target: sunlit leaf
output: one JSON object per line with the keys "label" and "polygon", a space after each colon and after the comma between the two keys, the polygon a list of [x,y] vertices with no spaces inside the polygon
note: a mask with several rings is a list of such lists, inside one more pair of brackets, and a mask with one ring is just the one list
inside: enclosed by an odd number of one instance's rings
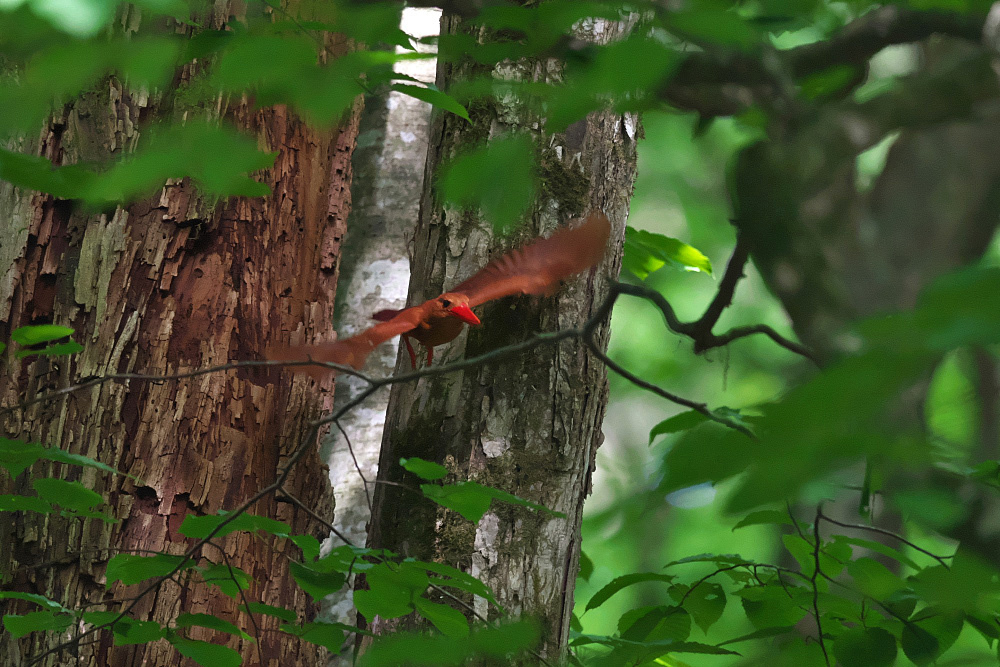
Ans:
{"label": "sunlit leaf", "polygon": [[668,583],[672,582],[676,578],[674,575],[651,572],[633,573],[621,576],[614,579],[593,595],[586,605],[586,611],[596,608],[600,606],[618,592],[627,587],[638,583],[654,581]]}
{"label": "sunlit leaf", "polygon": [[426,480],[436,480],[447,476],[448,472],[447,468],[439,464],[415,457],[410,458],[400,458],[400,464],[404,469]]}
{"label": "sunlit leaf", "polygon": [[179,628],[184,628],[196,626],[236,635],[245,640],[254,641],[252,637],[231,623],[214,615],[202,613],[193,613],[183,612],[175,620],[174,625]]}
{"label": "sunlit leaf", "polygon": [[24,615],[7,614],[3,616],[3,624],[7,631],[16,639],[35,631],[62,631],[69,627],[74,618],[71,614],[49,610],[32,612]]}
{"label": "sunlit leaf", "polygon": [[240,653],[229,647],[198,640],[188,639],[172,633],[168,636],[168,640],[180,654],[191,659],[203,667],[237,667],[243,663]]}

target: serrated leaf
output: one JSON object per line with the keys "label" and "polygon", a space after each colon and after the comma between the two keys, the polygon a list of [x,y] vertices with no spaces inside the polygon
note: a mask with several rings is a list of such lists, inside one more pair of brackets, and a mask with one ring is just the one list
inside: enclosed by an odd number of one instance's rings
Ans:
{"label": "serrated leaf", "polygon": [[217,586],[225,595],[235,599],[243,591],[248,590],[253,580],[247,573],[235,566],[230,567],[224,563],[218,563],[199,570],[204,582]]}
{"label": "serrated leaf", "polygon": [[129,645],[147,643],[163,638],[167,635],[168,630],[157,623],[152,621],[139,621],[128,618],[124,618],[113,626],[113,641],[115,646]]}
{"label": "serrated leaf", "polygon": [[247,605],[240,606],[240,609],[246,612],[253,613],[258,613],[270,616],[275,617],[288,623],[294,623],[297,618],[296,611],[289,609],[270,605],[258,602],[251,602]]}
{"label": "serrated leaf", "polygon": [[17,351],[16,356],[19,360],[34,355],[43,356],[58,356],[62,355],[75,354],[84,350],[83,346],[74,341],[70,341],[49,346],[39,350],[31,349]]}
{"label": "serrated leaf", "polygon": [[511,656],[517,657],[520,652],[537,644],[539,636],[538,628],[532,621],[521,621],[496,627],[480,628],[463,639],[444,636],[433,636],[398,633],[377,639],[360,658],[358,667],[398,667],[402,665],[428,667],[456,667],[466,664],[469,658],[476,656],[492,658],[499,664],[508,664]]}
{"label": "serrated leaf", "polygon": [[465,616],[459,611],[447,605],[433,602],[422,597],[416,597],[413,602],[417,613],[429,621],[443,634],[450,637],[463,638],[469,635],[469,623]]}
{"label": "serrated leaf", "polygon": [[63,338],[74,333],[75,329],[68,327],[50,324],[43,325],[33,325],[21,327],[14,330],[11,334],[11,340],[25,346],[31,346]]}
{"label": "serrated leaf", "polygon": [[727,600],[724,589],[720,585],[705,582],[699,585],[689,592],[683,606],[690,614],[697,625],[706,633],[712,625],[720,619],[725,609]]}
{"label": "serrated leaf", "polygon": [[643,573],[633,573],[621,576],[614,579],[593,595],[586,605],[585,612],[600,606],[618,592],[627,587],[639,583],[653,581],[668,583],[672,582],[676,578],[674,575],[650,572]]}
{"label": "serrated leaf", "polygon": [[10,494],[0,495],[0,512],[9,511],[32,511],[43,514],[48,514],[54,511],[50,504],[40,498],[32,496],[26,496]]}
{"label": "serrated leaf", "polygon": [[168,640],[180,654],[193,660],[203,667],[238,667],[243,663],[239,652],[229,647],[202,641],[185,638],[172,633]]}
{"label": "serrated leaf", "polygon": [[196,626],[206,628],[239,636],[244,640],[255,641],[252,637],[230,622],[210,614],[200,613],[190,613],[184,612],[179,615],[175,621],[175,626],[179,628],[184,628]]}
{"label": "serrated leaf", "polygon": [[483,486],[477,482],[469,481],[464,481],[454,484],[441,486],[428,484],[422,484],[420,488],[428,498],[447,508],[454,510],[470,521],[478,522],[489,509],[492,500],[528,507],[538,511],[542,511],[557,517],[565,517],[563,513],[556,512],[536,503],[521,498],[496,488]]}
{"label": "serrated leaf", "polygon": [[115,581],[120,581],[127,586],[135,584],[148,579],[167,575],[183,564],[182,569],[188,569],[195,566],[194,562],[178,555],[160,554],[149,556],[133,554],[117,554],[108,561],[106,572],[106,587],[110,589]]}
{"label": "serrated leaf", "polygon": [[74,618],[72,614],[46,610],[33,612],[23,615],[8,614],[3,616],[3,625],[12,636],[16,639],[35,631],[62,631],[69,627]]}
{"label": "serrated leaf", "polygon": [[700,424],[705,422],[708,418],[703,414],[694,410],[690,410],[671,417],[660,422],[651,429],[649,435],[649,444],[651,445],[656,437],[690,429]]}
{"label": "serrated leaf", "polygon": [[645,279],[648,275],[668,265],[682,270],[701,272],[712,274],[712,266],[710,260],[702,253],[693,247],[674,238],[652,232],[626,227],[625,252],[623,259],[623,268],[629,271],[641,280]]}
{"label": "serrated leaf", "polygon": [[760,510],[748,514],[735,525],[732,530],[754,525],[790,525],[791,521],[787,513],[779,510]]}
{"label": "serrated leaf", "polygon": [[465,107],[450,96],[436,89],[422,86],[417,86],[405,84],[392,84],[391,89],[427,103],[455,114],[467,120],[470,120],[468,112]]}
{"label": "serrated leaf", "polygon": [[448,469],[439,464],[415,457],[410,458],[400,458],[400,465],[408,471],[426,480],[434,481],[446,477],[448,473]]}
{"label": "serrated leaf", "polygon": [[104,501],[101,495],[79,482],[52,478],[38,478],[31,481],[32,485],[41,498],[53,504],[72,510],[85,511]]}
{"label": "serrated leaf", "polygon": [[[260,530],[282,537],[287,537],[291,530],[289,526],[283,522],[266,517],[243,513],[238,516],[214,533],[215,537],[221,537],[236,531],[245,531],[252,532]],[[221,511],[217,514],[201,516],[187,515],[178,530],[183,535],[196,539],[203,539],[213,534],[214,529],[232,516],[229,512]]]}
{"label": "serrated leaf", "polygon": [[318,601],[328,595],[341,589],[346,582],[346,577],[343,573],[335,571],[331,572],[324,572],[318,571],[304,564],[292,561],[289,566],[292,574],[297,584],[312,597]]}
{"label": "serrated leaf", "polygon": [[793,632],[796,630],[795,625],[788,626],[766,627],[744,635],[722,642],[717,645],[721,646],[756,639],[772,637]]}
{"label": "serrated leaf", "polygon": [[433,584],[455,588],[480,596],[498,608],[502,610],[492,590],[483,582],[469,574],[446,564],[407,559],[406,562],[431,572],[448,578],[445,579],[434,579]]}
{"label": "serrated leaf", "polygon": [[68,613],[70,611],[59,603],[37,594],[12,591],[0,591],[0,600],[7,599],[14,599],[32,602],[52,611],[59,611]]}
{"label": "serrated leaf", "polygon": [[895,663],[897,654],[896,639],[887,631],[881,628],[869,628],[857,627],[848,630],[837,637],[833,644],[833,653],[843,667],[889,667]]}

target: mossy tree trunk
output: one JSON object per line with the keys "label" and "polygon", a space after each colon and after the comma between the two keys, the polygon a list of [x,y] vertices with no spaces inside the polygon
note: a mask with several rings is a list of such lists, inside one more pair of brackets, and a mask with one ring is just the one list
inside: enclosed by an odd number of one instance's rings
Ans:
{"label": "mossy tree trunk", "polygon": [[[369,544],[421,559],[442,561],[475,575],[491,586],[510,615],[536,617],[543,627],[542,655],[554,660],[565,650],[578,565],[582,506],[587,494],[607,399],[606,370],[579,341],[572,340],[447,376],[393,387],[379,466],[380,483],[376,488]],[[445,209],[435,197],[432,177],[426,179],[414,250],[408,303],[419,303],[457,284],[499,253],[592,210],[604,210],[614,224],[607,259],[596,268],[569,281],[554,298],[508,298],[484,306],[479,313],[485,326],[467,331],[447,347],[437,348],[434,363],[445,363],[524,340],[535,333],[579,326],[591,315],[619,269],[624,228],[635,172],[634,119],[607,112],[594,114],[560,134],[549,134],[539,129],[545,123],[520,102],[510,100],[470,108],[472,122],[440,114],[432,126],[427,175],[463,149],[516,130],[533,136],[542,170],[542,191],[513,238],[495,238],[489,222],[472,213]],[[566,514],[566,519],[497,503],[476,525],[394,483],[416,488],[421,481],[400,469],[399,458],[415,456],[438,462],[451,471],[450,481],[469,479],[509,492]],[[505,63],[502,74],[505,79],[553,81],[561,74],[558,62]],[[443,88],[473,75],[474,64],[439,64],[438,85]],[[621,25],[598,22],[589,37],[603,42],[620,36]],[[417,624],[413,618],[373,623],[379,633]],[[498,613],[479,598],[469,601],[482,616],[495,620]],[[466,29],[457,18],[444,16],[442,34]],[[408,369],[409,358],[402,353],[396,370]],[[607,325],[598,330],[601,344],[607,344]]]}
{"label": "mossy tree trunk", "polygon": [[[73,383],[81,377],[121,372],[167,375],[242,360],[259,359],[272,341],[332,339],[332,308],[341,238],[350,204],[351,155],[357,131],[358,107],[336,131],[313,131],[282,107],[255,110],[247,101],[220,102],[221,115],[257,138],[262,148],[279,153],[273,168],[259,175],[273,190],[269,197],[207,202],[188,181],[170,183],[150,199],[100,214],[87,214],[60,200],[0,184],[0,341],[20,326],[49,322],[73,327],[85,350],[74,357],[16,359],[12,348],[4,353],[0,389],[3,406]],[[185,517],[232,509],[274,480],[277,470],[305,435],[304,424],[332,403],[332,384],[316,387],[279,372],[241,369],[167,382],[112,382],[16,412],[1,424],[4,436],[34,440],[98,459],[142,480],[38,463],[4,490],[30,494],[30,477],[52,475],[81,480],[102,494],[118,523],[28,514],[4,514],[0,543],[14,546],[0,553],[2,588],[43,594],[73,608],[120,610],[121,605],[103,600],[129,598],[139,587],[105,586],[105,564],[114,554],[151,551],[182,553],[193,543],[176,531]],[[60,111],[34,142],[34,151],[59,165],[110,159],[142,143],[148,123],[175,118],[174,103],[196,73],[189,65],[179,72],[173,90],[139,94],[113,78]],[[195,630],[189,636],[227,643],[243,652],[245,665],[319,665],[324,650],[277,631],[277,618],[238,613],[235,600],[202,583],[181,577],[140,601],[131,616],[166,624],[182,612],[217,614],[259,638],[257,645],[226,635]],[[253,578],[246,598],[296,610],[302,621],[315,616],[315,605],[288,577],[288,559],[301,555],[289,542],[236,532],[201,551],[204,558],[243,569]],[[172,665],[183,660],[166,642],[115,647],[106,632],[102,640],[48,656],[43,665]],[[286,485],[308,507],[329,520],[333,503],[327,471],[314,448],[297,466]],[[18,640],[3,632],[0,647],[6,665],[18,665],[68,636],[37,632]],[[288,522],[294,532],[326,537],[323,528],[290,503],[268,496],[250,511]],[[343,53],[349,45],[330,37],[329,53]],[[219,28],[231,13],[219,5],[214,25]]]}

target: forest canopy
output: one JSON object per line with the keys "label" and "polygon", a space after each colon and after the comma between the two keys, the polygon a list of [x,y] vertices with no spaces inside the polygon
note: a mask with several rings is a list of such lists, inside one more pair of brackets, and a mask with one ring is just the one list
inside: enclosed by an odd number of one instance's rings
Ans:
{"label": "forest canopy", "polygon": [[[1000,4],[956,0],[880,3],[825,0],[543,1],[441,0],[405,4],[443,9],[441,34],[415,38],[399,26],[404,3],[388,1],[14,0],[0,3],[0,463],[0,609],[9,664],[61,664],[87,659],[218,665],[263,664],[295,646],[322,647],[287,664],[320,664],[328,650],[364,665],[814,665],[997,664],[1000,653],[1000,367],[1000,196]],[[384,377],[336,366],[367,385],[333,408],[331,371],[315,386],[265,358],[271,346],[330,338],[341,238],[375,223],[346,215],[361,104],[381,106],[391,92],[430,104],[435,121],[411,260],[411,301],[424,282],[435,296],[462,252],[484,251],[494,259],[598,208],[614,225],[606,258],[553,294],[492,305],[455,354]],[[326,483],[316,438],[382,388],[427,390],[416,426],[390,414],[382,459],[372,525],[389,541],[378,512],[431,521],[425,544],[352,543],[335,532]],[[494,454],[485,444],[520,442],[506,428],[538,414],[524,430],[553,443],[551,449]],[[354,589],[351,624],[320,610],[327,595]],[[400,63],[438,58],[436,84],[399,72]],[[567,528],[552,578],[541,558],[554,526]],[[515,394],[484,378],[541,372]],[[161,469],[137,455],[143,445],[159,457],[197,455]],[[474,559],[484,554],[516,563],[499,575]],[[503,418],[470,418],[468,394]],[[206,414],[233,415],[230,426],[199,429]],[[534,607],[530,593],[559,600],[562,612]],[[475,555],[431,547],[464,538]],[[464,461],[443,443],[451,435],[469,445]],[[564,424],[579,426],[579,441],[559,442]],[[447,375],[482,371],[459,390]],[[490,525],[505,554],[482,547]],[[169,469],[196,481],[181,492]],[[214,326],[228,319],[240,323],[217,338]]]}

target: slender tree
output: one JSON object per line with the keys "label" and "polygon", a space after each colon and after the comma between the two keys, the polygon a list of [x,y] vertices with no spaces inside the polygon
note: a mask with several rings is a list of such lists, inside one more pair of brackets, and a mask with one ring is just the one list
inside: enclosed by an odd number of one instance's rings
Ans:
{"label": "slender tree", "polygon": [[[606,370],[575,340],[413,385],[393,387],[383,442],[369,544],[425,560],[440,561],[465,570],[490,585],[508,612],[538,618],[543,627],[543,656],[556,660],[566,646],[579,553],[582,505],[588,490],[607,397]],[[447,290],[487,263],[496,252],[596,209],[606,212],[615,227],[607,259],[595,269],[570,282],[556,297],[502,300],[482,309],[484,326],[458,338],[442,356],[444,361],[475,355],[528,338],[536,332],[580,325],[592,314],[619,268],[623,228],[635,172],[634,118],[610,112],[595,113],[561,133],[539,131],[543,120],[526,100],[507,100],[470,108],[471,122],[445,116],[436,117],[427,172],[438,174],[442,164],[481,142],[494,142],[519,131],[529,133],[540,167],[541,191],[515,238],[496,239],[489,220],[474,211],[463,212],[444,206],[432,178],[426,182],[414,248],[409,303],[418,303]],[[444,464],[455,479],[477,481],[534,501],[566,516],[558,518],[518,508],[494,508],[473,525],[454,512],[412,495],[419,480],[399,467],[400,458],[418,457]],[[563,69],[558,60],[544,59],[505,64],[502,71],[505,81],[558,81]],[[469,60],[439,65],[438,86],[444,89],[482,74],[482,67]],[[622,35],[622,25],[601,20],[586,26],[581,35],[590,42],[606,43]],[[487,35],[451,15],[443,16],[441,35]],[[482,598],[470,599],[466,611],[494,621],[498,615]],[[406,626],[408,621],[375,622],[379,633]],[[597,343],[607,345],[607,325],[598,328]],[[402,353],[396,369],[402,370],[411,362]]]}

